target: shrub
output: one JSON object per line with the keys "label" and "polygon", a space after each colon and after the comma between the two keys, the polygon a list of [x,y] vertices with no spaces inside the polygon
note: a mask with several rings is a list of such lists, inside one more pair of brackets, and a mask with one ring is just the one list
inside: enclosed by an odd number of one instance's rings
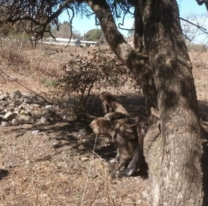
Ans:
{"label": "shrub", "polygon": [[71,93],[75,92],[81,96],[78,99],[76,104],[78,112],[82,112],[86,109],[86,105],[92,90],[93,89],[98,89],[111,87],[112,88],[117,88],[123,86],[127,81],[130,87],[136,88],[136,82],[133,75],[130,72],[113,53],[108,49],[104,49],[102,50],[93,50],[88,52],[88,55],[84,55],[82,56],[78,54],[76,55],[70,54],[73,58],[63,67],[64,73],[63,78],[59,82],[59,88],[63,88],[66,93]]}

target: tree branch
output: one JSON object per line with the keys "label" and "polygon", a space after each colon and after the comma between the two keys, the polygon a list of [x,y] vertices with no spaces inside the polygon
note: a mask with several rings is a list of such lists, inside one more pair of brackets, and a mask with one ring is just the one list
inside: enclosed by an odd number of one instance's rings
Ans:
{"label": "tree branch", "polygon": [[201,6],[202,4],[206,4],[205,5],[207,9],[208,12],[208,0],[196,0],[197,3],[199,3],[197,4]]}
{"label": "tree branch", "polygon": [[140,3],[136,2],[135,3],[135,7],[138,9],[135,9],[134,17],[135,19],[135,26],[134,41],[135,49],[136,51],[140,51],[141,52],[143,48],[143,25],[141,13],[140,9],[138,4]]}
{"label": "tree branch", "polygon": [[207,34],[208,34],[207,29],[190,21],[181,17],[178,18],[196,27],[203,32]]}
{"label": "tree branch", "polygon": [[[27,21],[31,24],[30,25],[26,31],[25,29],[26,32],[36,37],[36,41],[37,40],[42,38],[45,31],[48,31],[48,24],[53,23],[57,24],[57,19],[60,14],[66,9],[71,10],[73,14],[76,9],[76,5],[83,2],[83,0],[78,0],[75,2],[74,0],[56,1],[55,0],[49,1],[35,1],[35,2],[31,0],[27,1],[11,1],[10,5],[9,3],[8,5],[9,0],[3,2],[1,2],[0,5],[1,6],[0,23],[4,23],[8,22],[14,24],[19,21]],[[74,16],[74,15],[72,15],[72,17],[71,22]]]}
{"label": "tree branch", "polygon": [[[146,99],[148,115],[150,115],[150,108],[152,107],[157,108],[157,98],[156,91],[152,74],[152,69],[148,59],[148,56],[140,52],[136,52],[125,40],[122,34],[118,30],[114,20],[113,16],[109,7],[105,0],[87,0],[87,2],[91,8],[95,13],[100,22],[101,27],[107,41],[111,48],[118,57],[123,63],[125,65],[131,70],[136,77],[138,82],[141,86]],[[134,8],[137,9],[139,8]]]}
{"label": "tree branch", "polygon": [[203,5],[201,4],[205,3],[206,0],[197,0],[195,1],[199,4],[197,5]]}
{"label": "tree branch", "polygon": [[119,58],[137,77],[140,82],[141,80],[143,75],[149,71],[150,69],[149,63],[147,55],[140,53],[135,52],[135,50],[129,45],[127,43],[122,35],[118,30],[108,4],[107,4],[105,0],[101,1],[95,0],[88,0],[87,2],[91,8],[95,13],[100,22],[100,24],[104,33],[105,37],[111,48],[116,54]]}

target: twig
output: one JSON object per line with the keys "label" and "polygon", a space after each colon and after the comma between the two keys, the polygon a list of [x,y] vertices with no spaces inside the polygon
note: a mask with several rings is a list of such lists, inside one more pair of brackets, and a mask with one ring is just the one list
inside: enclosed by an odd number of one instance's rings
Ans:
{"label": "twig", "polygon": [[206,121],[200,120],[201,123],[207,125],[208,125],[208,122]]}
{"label": "twig", "polygon": [[[142,205],[142,203],[130,202],[121,202],[125,204],[136,205]],[[141,200],[141,201],[146,203],[146,201]]]}
{"label": "twig", "polygon": [[[89,176],[91,172],[91,168],[93,160],[93,156],[94,158],[93,154],[92,156],[89,167],[88,171],[87,178],[84,189],[82,196],[81,201],[79,205],[80,206],[82,206],[83,202],[87,187],[89,180]],[[96,145],[96,144],[98,136],[97,134],[96,136],[94,144],[93,151],[94,153]]]}
{"label": "twig", "polygon": [[188,21],[188,20],[181,17],[178,18],[196,27],[200,30],[206,34],[208,34],[207,29],[190,21]]}
{"label": "twig", "polygon": [[92,115],[87,114],[86,113],[87,117],[94,119],[100,118]]}
{"label": "twig", "polygon": [[26,29],[27,31],[28,23],[27,21],[26,26],[26,27],[24,31],[23,31],[22,37],[19,50],[19,54],[21,54],[23,43],[23,42],[25,35],[26,32],[25,31]]}
{"label": "twig", "polygon": [[103,161],[105,161],[103,158],[94,151],[91,152],[98,157]]}

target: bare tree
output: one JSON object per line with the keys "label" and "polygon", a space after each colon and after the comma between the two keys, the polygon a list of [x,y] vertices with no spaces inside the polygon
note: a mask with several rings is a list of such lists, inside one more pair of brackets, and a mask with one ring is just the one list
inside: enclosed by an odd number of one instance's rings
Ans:
{"label": "bare tree", "polygon": [[[145,155],[149,168],[149,177],[152,191],[150,205],[155,206],[192,206],[194,205],[201,206],[203,202],[201,160],[202,151],[201,140],[201,129],[198,114],[196,93],[192,71],[192,65],[190,61],[181,28],[179,18],[178,6],[175,0],[85,0],[59,0],[43,1],[3,0],[1,4],[0,18],[2,23],[29,20],[30,26],[25,31],[35,33],[37,38],[41,38],[43,31],[47,30],[47,25],[51,22],[57,24],[57,17],[65,10],[67,10],[72,20],[75,12],[81,12],[81,14],[87,16],[94,12],[101,27],[106,40],[111,48],[123,63],[133,72],[141,86],[146,99],[149,118],[148,143],[150,145],[149,150],[145,150]],[[119,31],[115,22],[115,18],[124,17],[127,13],[131,13],[131,8],[134,8],[135,33],[134,38],[135,49],[131,48],[127,43],[122,35]],[[158,109],[160,118],[159,123],[160,134],[155,136],[153,128],[158,128],[158,119],[151,115],[150,108],[152,107]],[[196,1],[198,2],[207,5],[207,1]],[[144,137],[144,148],[146,143]],[[90,7],[92,11],[88,9]]]}

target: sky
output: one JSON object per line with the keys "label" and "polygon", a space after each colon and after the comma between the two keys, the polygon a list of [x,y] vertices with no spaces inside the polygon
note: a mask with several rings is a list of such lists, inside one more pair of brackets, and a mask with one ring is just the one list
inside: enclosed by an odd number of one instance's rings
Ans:
{"label": "sky", "polygon": [[[206,9],[205,5],[199,6],[196,2],[195,0],[177,0],[179,6],[180,16],[180,17],[185,18],[189,17],[192,22],[197,23],[199,21],[203,23],[203,27],[207,28],[208,30],[208,13]],[[99,29],[100,27],[95,25],[95,21],[94,18],[88,19],[86,17],[83,19],[80,17],[76,17],[73,22],[73,30],[77,30],[82,35],[91,29]],[[133,22],[133,18],[129,16],[125,20],[124,28],[132,28]],[[60,17],[60,21],[68,20],[68,16],[66,14],[62,14]],[[119,31],[125,36],[128,36],[128,31],[122,30]],[[201,15],[202,16],[203,14],[205,18],[205,15],[207,20],[202,19]],[[195,16],[197,18],[190,18],[191,16]],[[121,20],[116,23],[121,23],[122,20]]]}

